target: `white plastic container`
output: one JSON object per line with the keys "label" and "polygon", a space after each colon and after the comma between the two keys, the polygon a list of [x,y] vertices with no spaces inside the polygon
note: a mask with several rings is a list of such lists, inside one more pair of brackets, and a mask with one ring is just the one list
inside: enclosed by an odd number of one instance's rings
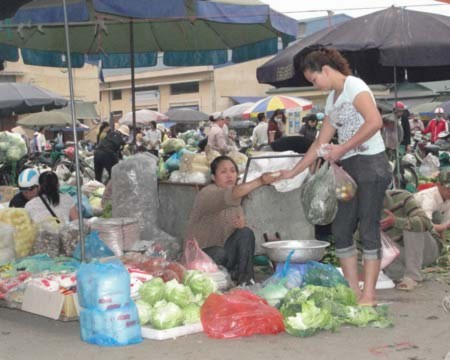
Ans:
{"label": "white plastic container", "polygon": [[142,337],[147,339],[154,340],[161,340],[174,339],[181,336],[184,336],[196,333],[203,332],[203,327],[201,323],[196,323],[164,330],[160,330],[154,329],[148,326],[142,326],[141,331]]}

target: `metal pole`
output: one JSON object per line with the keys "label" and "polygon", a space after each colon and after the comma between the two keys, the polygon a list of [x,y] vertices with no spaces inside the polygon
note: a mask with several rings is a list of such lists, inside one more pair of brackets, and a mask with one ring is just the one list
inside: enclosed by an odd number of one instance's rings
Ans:
{"label": "metal pole", "polygon": [[[394,110],[395,128],[396,150],[396,162],[395,166],[397,174],[397,178],[399,187],[402,187],[400,186],[401,178],[400,167],[399,150],[399,146],[400,146],[398,138],[398,122],[396,113],[397,95],[398,97],[397,88],[397,81],[396,66],[394,66]],[[394,187],[396,187],[395,182],[394,180]]]}
{"label": "metal pole", "polygon": [[82,207],[81,184],[79,165],[78,140],[77,137],[77,121],[75,108],[74,91],[73,78],[71,60],[71,56],[69,36],[69,29],[67,11],[66,0],[62,0],[63,4],[64,18],[65,38],[66,42],[67,60],[68,75],[69,79],[70,97],[71,110],[73,134],[74,139],[75,155],[76,186],[77,188],[78,213],[78,217],[80,236],[81,260],[83,263],[85,259],[84,223],[83,225]]}
{"label": "metal pole", "polygon": [[130,20],[130,29],[129,33],[130,37],[130,59],[131,75],[132,109],[132,125],[133,141],[132,139],[133,151],[134,151],[136,144],[136,133],[137,135],[136,126],[136,110],[135,87],[135,68],[134,45],[134,31],[133,22],[134,21]]}

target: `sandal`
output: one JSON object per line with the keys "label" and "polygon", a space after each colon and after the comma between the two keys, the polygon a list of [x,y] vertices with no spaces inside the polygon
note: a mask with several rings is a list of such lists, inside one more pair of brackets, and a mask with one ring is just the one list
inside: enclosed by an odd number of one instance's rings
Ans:
{"label": "sandal", "polygon": [[415,288],[419,286],[419,283],[412,279],[408,277],[404,277],[396,286],[397,291],[398,290],[407,291],[411,291],[415,289]]}

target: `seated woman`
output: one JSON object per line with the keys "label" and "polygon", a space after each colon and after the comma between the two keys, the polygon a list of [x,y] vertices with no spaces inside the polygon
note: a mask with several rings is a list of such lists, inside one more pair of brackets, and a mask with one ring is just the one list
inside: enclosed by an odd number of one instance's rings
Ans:
{"label": "seated woman", "polygon": [[52,217],[57,218],[61,224],[78,219],[77,209],[71,196],[59,192],[59,183],[57,175],[53,171],[48,171],[42,173],[39,177],[39,192],[38,196],[28,202],[25,206],[34,222],[41,222]]}
{"label": "seated woman", "polygon": [[202,189],[197,195],[190,217],[185,240],[195,239],[203,250],[219,265],[226,267],[232,278],[238,285],[252,283],[254,276],[252,262],[255,250],[255,237],[253,231],[247,227],[241,203],[242,198],[254,190],[264,185],[271,184],[274,180],[277,174],[266,173],[251,182],[237,185],[238,175],[238,167],[232,159],[226,156],[218,156],[211,164],[211,175],[213,183]]}

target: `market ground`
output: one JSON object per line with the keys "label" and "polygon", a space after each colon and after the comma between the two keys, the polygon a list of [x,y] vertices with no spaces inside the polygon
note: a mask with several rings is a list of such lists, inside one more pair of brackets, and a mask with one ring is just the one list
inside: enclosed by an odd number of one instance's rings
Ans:
{"label": "market ground", "polygon": [[309,338],[297,338],[284,334],[273,336],[255,336],[247,338],[223,340],[210,339],[205,334],[198,334],[173,340],[159,341],[146,340],[138,345],[121,348],[102,348],[81,342],[79,335],[79,322],[65,323],[10,309],[0,309],[0,360],[83,359],[108,360],[173,359],[194,360],[209,359],[213,360],[276,359],[328,360],[337,359],[351,360],[356,359],[427,360],[446,359],[446,355],[450,352],[450,315],[441,308],[441,301],[443,297],[450,294],[450,288],[447,276],[426,281],[422,286],[412,293],[406,293],[395,290],[379,290],[380,302],[388,303],[395,323],[395,327],[388,329],[376,329],[347,327],[340,329],[337,333],[323,332]]}

